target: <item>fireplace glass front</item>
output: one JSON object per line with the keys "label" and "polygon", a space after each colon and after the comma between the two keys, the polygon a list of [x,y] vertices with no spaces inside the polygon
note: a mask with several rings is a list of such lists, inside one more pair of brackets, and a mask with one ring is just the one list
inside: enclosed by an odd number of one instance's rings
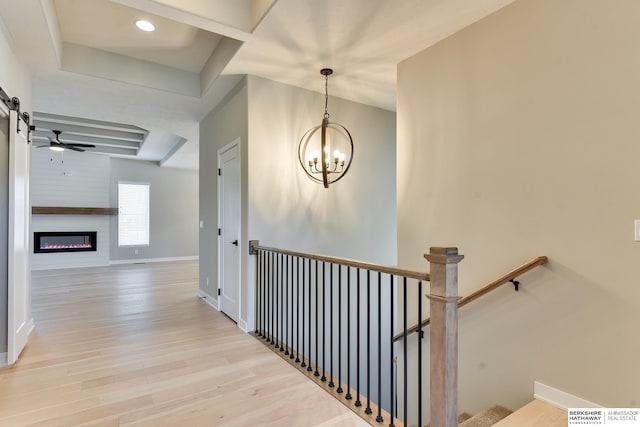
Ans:
{"label": "fireplace glass front", "polygon": [[97,232],[34,232],[34,253],[68,252],[97,251]]}

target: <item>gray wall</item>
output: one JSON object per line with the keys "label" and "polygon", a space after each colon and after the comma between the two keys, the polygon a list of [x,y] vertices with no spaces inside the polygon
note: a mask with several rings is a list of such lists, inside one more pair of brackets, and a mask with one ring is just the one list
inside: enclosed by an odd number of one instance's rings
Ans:
{"label": "gray wall", "polygon": [[508,286],[462,309],[460,315],[460,409],[473,413],[496,403],[515,408],[531,400],[535,380],[608,407],[637,407],[640,401],[640,383],[638,326],[640,322],[640,243],[634,241],[633,219],[640,218],[640,199],[636,185],[640,182],[640,128],[637,115],[640,102],[639,3],[635,0],[520,0],[398,65],[398,226],[399,260],[402,265],[424,267],[422,255],[432,245],[457,245],[466,258],[460,265],[460,284],[462,296],[537,255],[548,255],[551,263],[521,277],[521,290],[517,295]]}
{"label": "gray wall", "polygon": [[[324,95],[291,86],[248,75],[228,97],[200,123],[200,219],[205,223],[200,232],[200,289],[215,299],[217,286],[217,150],[237,138],[241,138],[242,196],[242,248],[248,248],[248,241],[255,239],[266,245],[393,264],[396,260],[395,157],[395,113],[336,98],[330,100],[330,112],[335,120],[348,128],[355,141],[355,160],[348,174],[328,190],[310,180],[300,168],[297,158],[297,143],[306,130],[319,124],[323,115]],[[246,329],[253,329],[254,273],[254,257],[248,256],[248,250],[241,250],[242,260],[240,326]],[[322,78],[318,84],[322,89]]]}
{"label": "gray wall", "polygon": [[247,168],[247,83],[245,78],[239,83],[223,101],[202,120],[200,127],[199,179],[200,183],[200,220],[204,224],[199,233],[200,273],[200,290],[215,299],[217,298],[218,278],[217,263],[218,259],[217,242],[218,213],[217,202],[217,150],[240,137],[241,171],[241,183],[243,189],[241,234],[246,237],[246,214],[247,202],[246,198]]}
{"label": "gray wall", "polygon": [[194,257],[198,256],[198,172],[184,169],[162,168],[150,162],[112,158],[110,162],[110,184],[111,206],[118,207],[118,181],[150,183],[150,243],[148,247],[118,247],[118,237],[117,216],[111,217],[110,238],[110,257],[112,261],[139,259],[152,259]]}
{"label": "gray wall", "polygon": [[[326,189],[320,184],[314,182],[303,172],[298,160],[298,142],[307,130],[321,123],[324,111],[324,94],[250,76],[249,83],[249,239],[258,239],[264,245],[393,265],[396,261],[395,119],[396,113],[334,97],[329,98],[329,111],[332,120],[347,127],[354,141],[354,160],[347,174],[338,182]],[[253,322],[252,311],[254,270],[251,257],[248,264],[248,285],[243,310],[249,325]],[[315,87],[322,90],[324,82],[319,74]]]}

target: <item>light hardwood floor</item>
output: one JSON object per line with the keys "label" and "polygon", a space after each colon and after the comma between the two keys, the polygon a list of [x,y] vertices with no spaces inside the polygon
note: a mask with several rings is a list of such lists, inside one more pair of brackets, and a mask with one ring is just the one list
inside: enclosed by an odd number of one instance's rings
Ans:
{"label": "light hardwood floor", "polygon": [[39,271],[33,273],[33,310],[36,327],[19,361],[14,367],[0,370],[0,427],[34,426],[172,426],[187,427],[210,426],[362,426],[369,425],[248,334],[242,333],[233,322],[197,298],[197,262],[177,262],[173,263],[124,265],[96,268]]}

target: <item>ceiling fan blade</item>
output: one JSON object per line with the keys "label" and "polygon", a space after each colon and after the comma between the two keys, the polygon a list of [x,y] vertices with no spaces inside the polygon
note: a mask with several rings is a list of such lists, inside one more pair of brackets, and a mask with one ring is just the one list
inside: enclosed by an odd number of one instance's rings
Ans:
{"label": "ceiling fan blade", "polygon": [[81,152],[87,151],[84,149],[72,146],[64,145],[64,148],[74,151]]}
{"label": "ceiling fan blade", "polygon": [[95,145],[91,144],[77,143],[63,143],[62,142],[63,146],[72,147],[80,147],[91,148],[95,148]]}

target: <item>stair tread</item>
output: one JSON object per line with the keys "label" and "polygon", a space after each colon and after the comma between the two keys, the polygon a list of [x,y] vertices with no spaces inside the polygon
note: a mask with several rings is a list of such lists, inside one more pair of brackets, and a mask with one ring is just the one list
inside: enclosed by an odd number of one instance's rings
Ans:
{"label": "stair tread", "polygon": [[513,412],[510,410],[498,405],[485,410],[473,416],[467,420],[459,424],[459,427],[487,427],[491,426],[508,416]]}
{"label": "stair tread", "polygon": [[532,427],[536,426],[553,427],[566,427],[568,422],[567,411],[556,407],[548,403],[536,399],[513,413],[496,424],[494,427]]}

